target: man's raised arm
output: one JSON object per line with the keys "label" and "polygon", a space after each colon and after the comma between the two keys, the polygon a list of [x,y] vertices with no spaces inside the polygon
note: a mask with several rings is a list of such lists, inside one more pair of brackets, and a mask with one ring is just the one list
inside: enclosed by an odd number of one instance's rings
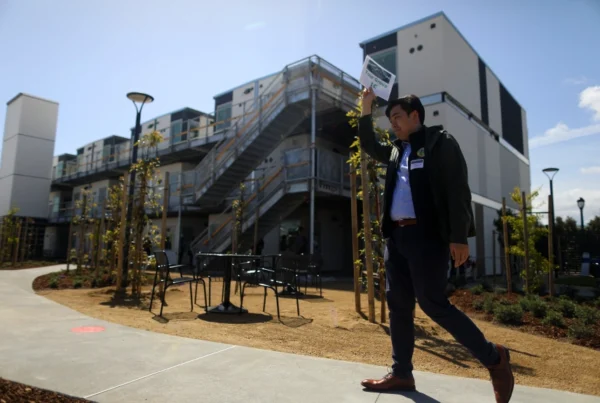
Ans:
{"label": "man's raised arm", "polygon": [[388,163],[392,149],[390,145],[384,145],[379,142],[373,129],[372,114],[372,105],[375,98],[375,95],[372,89],[368,89],[363,93],[362,106],[362,113],[358,125],[358,132],[362,147],[366,153],[376,160],[383,163]]}

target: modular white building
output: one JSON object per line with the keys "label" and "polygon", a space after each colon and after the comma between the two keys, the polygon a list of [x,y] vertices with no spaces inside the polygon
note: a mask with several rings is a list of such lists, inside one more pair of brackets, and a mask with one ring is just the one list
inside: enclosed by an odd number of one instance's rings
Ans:
{"label": "modular white building", "polygon": [[[351,274],[352,267],[348,156],[355,133],[345,114],[354,107],[361,87],[357,80],[319,56],[312,56],[286,66],[277,72],[216,95],[214,113],[205,113],[189,107],[148,120],[142,124],[142,134],[157,129],[165,138],[156,150],[140,150],[140,158],[160,156],[162,177],[169,175],[171,186],[167,224],[171,249],[181,252],[206,250],[224,252],[231,249],[232,201],[242,196],[248,203],[243,222],[242,250],[252,249],[256,221],[258,235],[265,243],[264,254],[278,253],[287,250],[301,227],[310,241],[310,251],[321,255],[324,271]],[[391,97],[412,93],[419,96],[426,108],[426,125],[441,124],[458,139],[467,160],[478,236],[471,240],[471,251],[478,264],[480,274],[500,270],[499,255],[494,259],[493,222],[503,199],[517,186],[529,192],[530,184],[526,115],[523,109],[445,15],[440,13],[360,43],[364,56],[370,56],[398,76]],[[52,157],[58,105],[21,94],[8,104],[0,188],[0,201],[3,216],[11,204],[18,204],[22,214],[47,220],[43,249],[48,256],[66,256],[69,223],[74,211],[73,205],[86,187],[99,206],[106,199],[108,190],[128,169],[131,163],[132,135],[125,137],[113,135],[86,145],[69,154]],[[387,119],[382,115],[377,123],[387,129]],[[26,159],[37,163],[18,165]],[[27,158],[14,158],[25,151]],[[20,114],[32,108],[36,109],[34,113]],[[72,248],[79,241],[74,236]]]}
{"label": "modular white building", "polygon": [[[526,113],[493,72],[444,13],[439,13],[362,42],[363,58],[367,55],[397,76],[397,82],[393,88],[391,99],[411,93],[419,96],[425,107],[426,114],[425,125],[441,125],[457,138],[467,162],[476,224],[477,237],[470,239],[470,249],[477,266],[488,274],[492,274],[494,266],[494,249],[497,253],[495,261],[497,273],[501,271],[499,245],[493,234],[495,228],[493,223],[498,217],[497,211],[501,208],[502,198],[506,196],[508,205],[514,207],[509,195],[517,186],[526,192],[530,191],[530,170]],[[383,113],[377,122],[381,127],[390,128],[387,119]],[[385,102],[379,102],[381,109],[385,108]]]}

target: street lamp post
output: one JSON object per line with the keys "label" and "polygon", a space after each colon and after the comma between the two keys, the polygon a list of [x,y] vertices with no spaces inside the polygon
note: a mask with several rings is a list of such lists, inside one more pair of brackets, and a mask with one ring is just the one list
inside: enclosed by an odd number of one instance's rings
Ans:
{"label": "street lamp post", "polygon": [[584,229],[584,225],[583,210],[585,205],[585,201],[584,199],[580,197],[577,201],[577,204],[580,210],[581,229],[582,230]]}
{"label": "street lamp post", "polygon": [[[129,184],[129,190],[126,220],[125,231],[125,243],[123,246],[124,255],[122,273],[123,288],[125,288],[127,284],[129,261],[130,235],[133,205],[133,199],[135,187],[135,171],[131,170]],[[133,141],[131,159],[131,166],[137,162],[138,145],[137,145],[141,131],[141,114],[144,104],[153,102],[154,98],[147,94],[136,92],[131,92],[127,94],[127,98],[132,101],[136,109],[136,123],[133,135]]]}
{"label": "street lamp post", "polygon": [[[555,221],[554,206],[553,183],[553,179],[556,174],[560,169],[554,167],[550,167],[543,169],[543,173],[548,177],[550,186],[550,198],[552,202],[550,208],[552,222],[547,223],[552,226],[553,233],[555,233]],[[562,264],[559,260],[559,266]]]}

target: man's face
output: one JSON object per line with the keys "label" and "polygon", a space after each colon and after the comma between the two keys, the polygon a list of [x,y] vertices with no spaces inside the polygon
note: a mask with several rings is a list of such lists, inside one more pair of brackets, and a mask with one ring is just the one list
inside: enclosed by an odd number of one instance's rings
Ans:
{"label": "man's face", "polygon": [[416,131],[420,125],[418,114],[415,110],[409,114],[404,111],[400,105],[396,105],[391,109],[389,118],[393,131],[397,138],[403,140],[407,140],[410,134]]}

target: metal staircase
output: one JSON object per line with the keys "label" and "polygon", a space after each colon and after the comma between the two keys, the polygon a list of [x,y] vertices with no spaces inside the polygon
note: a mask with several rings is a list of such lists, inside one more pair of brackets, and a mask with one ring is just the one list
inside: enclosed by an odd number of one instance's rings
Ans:
{"label": "metal staircase", "polygon": [[[281,168],[272,175],[255,191],[243,195],[244,205],[244,211],[242,221],[242,235],[239,241],[239,249],[245,251],[252,249],[254,241],[254,224],[257,218],[257,208],[258,210],[258,239],[263,237],[286,217],[299,207],[306,199],[306,193],[291,193],[286,180],[285,168]],[[217,253],[223,253],[231,246],[232,232],[234,225],[233,211],[230,204],[221,214],[221,225],[211,232],[208,228],[193,241],[191,247],[194,254],[203,251],[209,251]]]}
{"label": "metal staircase", "polygon": [[[259,163],[277,147],[281,140],[293,132],[305,119],[309,118],[312,110],[316,113],[329,109],[340,108],[347,110],[355,105],[360,84],[353,78],[317,56],[313,56],[285,67],[262,92],[262,94],[246,114],[249,118],[245,120],[238,120],[235,125],[229,128],[223,139],[211,150],[195,169],[195,204],[213,208],[222,204],[223,200],[246,178]],[[316,105],[311,104],[311,90],[317,91]]]}

